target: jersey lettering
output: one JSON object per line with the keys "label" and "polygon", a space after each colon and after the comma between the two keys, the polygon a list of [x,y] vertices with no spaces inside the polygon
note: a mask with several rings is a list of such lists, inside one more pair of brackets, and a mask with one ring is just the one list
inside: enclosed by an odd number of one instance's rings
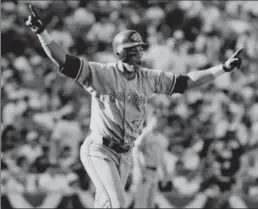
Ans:
{"label": "jersey lettering", "polygon": [[111,103],[115,103],[117,101],[124,101],[126,97],[126,102],[131,103],[135,105],[145,105],[147,103],[147,99],[145,97],[137,95],[137,94],[128,93],[125,97],[125,94],[122,92],[116,92],[118,93],[113,92],[108,95],[100,95],[100,99],[103,103],[104,102],[108,100]]}

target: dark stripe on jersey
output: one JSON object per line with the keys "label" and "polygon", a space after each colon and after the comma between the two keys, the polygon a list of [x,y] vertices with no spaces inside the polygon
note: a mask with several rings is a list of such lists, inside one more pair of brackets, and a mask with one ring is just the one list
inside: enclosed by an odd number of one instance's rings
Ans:
{"label": "dark stripe on jersey", "polygon": [[84,65],[84,61],[81,59],[80,58],[81,63],[79,71],[75,79],[76,82],[77,80],[80,76]]}
{"label": "dark stripe on jersey", "polygon": [[174,73],[173,77],[173,81],[170,89],[168,93],[170,96],[173,92],[173,90],[177,81],[176,75]]}
{"label": "dark stripe on jersey", "polygon": [[183,94],[186,89],[187,89],[188,81],[188,76],[186,75],[180,75],[176,78],[176,82],[173,90],[172,93],[178,93]]}
{"label": "dark stripe on jersey", "polygon": [[92,83],[92,70],[89,64],[88,63],[89,73],[88,78],[86,78],[88,82],[88,85],[91,85]]}
{"label": "dark stripe on jersey", "polygon": [[82,64],[81,58],[80,60],[78,57],[75,57],[70,55],[66,55],[66,60],[64,66],[62,66],[59,70],[60,73],[64,74],[64,75],[73,79],[77,78],[79,72]]}

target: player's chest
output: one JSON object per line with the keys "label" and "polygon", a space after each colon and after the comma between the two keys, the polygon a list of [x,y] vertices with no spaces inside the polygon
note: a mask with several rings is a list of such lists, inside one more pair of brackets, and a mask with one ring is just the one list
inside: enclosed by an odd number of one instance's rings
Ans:
{"label": "player's chest", "polygon": [[113,91],[118,90],[125,92],[130,92],[144,93],[144,87],[143,80],[138,73],[136,73],[132,76],[128,77],[118,72],[119,73],[114,73],[114,75],[111,80],[111,88]]}
{"label": "player's chest", "polygon": [[119,73],[114,73],[109,79],[109,85],[107,89],[105,97],[107,97],[114,102],[116,101],[131,102],[135,102],[141,104],[146,104],[147,102],[147,92],[144,86],[143,80],[138,74],[134,74],[136,75],[130,79],[127,78]]}

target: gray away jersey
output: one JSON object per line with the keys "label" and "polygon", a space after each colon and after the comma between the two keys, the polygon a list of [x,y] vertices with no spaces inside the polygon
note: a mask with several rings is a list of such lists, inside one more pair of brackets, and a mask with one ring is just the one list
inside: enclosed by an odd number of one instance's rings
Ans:
{"label": "gray away jersey", "polygon": [[[81,59],[77,69],[65,69],[69,67],[63,66],[65,67],[59,71],[65,75],[71,77],[76,81],[87,91],[91,94],[92,98],[90,129],[94,132],[100,133],[101,135],[106,136],[117,142],[122,146],[133,146],[134,141],[141,133],[143,127],[143,123],[146,117],[147,109],[147,101],[154,93],[171,95],[172,94],[179,75],[158,70],[153,70],[141,68],[132,79],[128,80],[118,68],[118,63],[108,63],[104,64],[96,62],[86,62]],[[69,71],[73,71],[74,76],[70,76]]]}

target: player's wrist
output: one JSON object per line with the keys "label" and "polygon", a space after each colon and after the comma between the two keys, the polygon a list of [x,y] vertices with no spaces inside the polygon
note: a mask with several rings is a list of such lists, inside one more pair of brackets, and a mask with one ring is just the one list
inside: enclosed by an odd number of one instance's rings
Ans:
{"label": "player's wrist", "polygon": [[224,71],[225,72],[231,72],[232,70],[232,68],[227,66],[225,63],[222,63],[222,68]]}
{"label": "player's wrist", "polygon": [[46,29],[44,27],[40,28],[36,31],[37,36],[38,35],[40,34]]}
{"label": "player's wrist", "polygon": [[37,34],[38,37],[40,42],[43,46],[46,45],[50,44],[53,40],[49,33],[44,29],[41,33]]}
{"label": "player's wrist", "polygon": [[44,30],[45,32],[45,28],[41,20],[38,19],[36,23],[38,23],[34,26],[36,26],[36,30],[35,33],[37,34],[41,34]]}
{"label": "player's wrist", "polygon": [[216,66],[212,68],[211,67],[211,72],[214,77],[216,78],[220,76],[225,73],[224,68],[223,70],[223,65],[222,64],[217,66]]}

